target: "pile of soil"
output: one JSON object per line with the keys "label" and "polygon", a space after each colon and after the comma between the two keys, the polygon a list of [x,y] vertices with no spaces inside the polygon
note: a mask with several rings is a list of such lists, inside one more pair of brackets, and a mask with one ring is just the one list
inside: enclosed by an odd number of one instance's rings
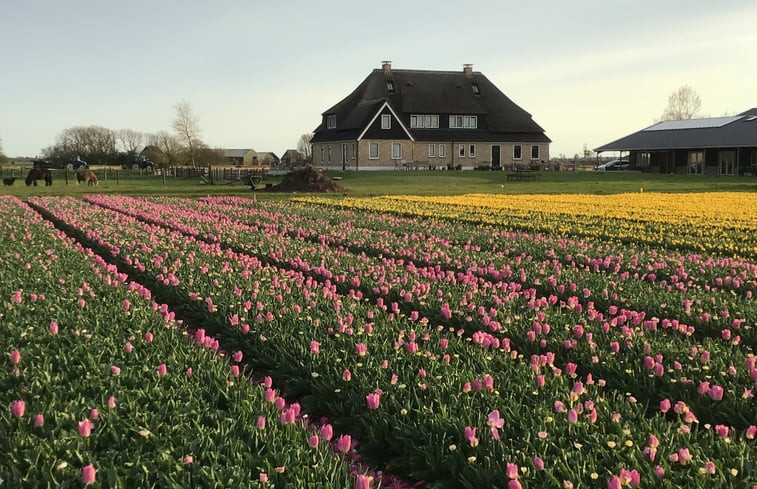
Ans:
{"label": "pile of soil", "polygon": [[335,181],[322,173],[319,169],[309,165],[304,168],[296,170],[285,175],[281,183],[270,188],[269,191],[278,192],[307,192],[316,193],[343,192],[346,190]]}

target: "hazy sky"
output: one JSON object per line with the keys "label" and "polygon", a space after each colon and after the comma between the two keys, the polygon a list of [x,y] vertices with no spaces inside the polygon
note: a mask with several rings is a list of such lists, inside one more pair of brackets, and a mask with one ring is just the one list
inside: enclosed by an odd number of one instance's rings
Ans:
{"label": "hazy sky", "polygon": [[176,103],[186,99],[199,118],[203,141],[211,147],[248,148],[280,154],[320,123],[320,114],[353,90],[383,60],[391,60],[396,69],[461,70],[464,63],[472,63],[540,124],[552,140],[551,155],[580,153],[586,143],[591,149],[651,124],[662,112],[671,93],[687,83],[701,96],[703,115],[716,116],[757,107],[757,3],[753,0],[633,0],[513,1],[507,0],[362,2],[354,0],[289,1],[197,0],[0,0],[0,145],[7,156],[37,155],[68,127],[93,125],[146,132],[169,131]]}

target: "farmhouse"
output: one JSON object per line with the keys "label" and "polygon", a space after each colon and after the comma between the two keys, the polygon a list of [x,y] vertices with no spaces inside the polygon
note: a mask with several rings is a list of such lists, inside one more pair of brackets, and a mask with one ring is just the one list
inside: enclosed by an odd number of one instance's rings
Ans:
{"label": "farmhouse", "polygon": [[323,113],[321,123],[315,130],[311,141],[313,163],[319,166],[347,170],[433,168],[477,168],[527,167],[549,159],[549,139],[530,114],[514,103],[480,72],[473,71],[472,65],[465,65],[461,71],[393,70],[389,61],[385,61],[380,69],[376,69],[349,95]]}
{"label": "farmhouse", "polygon": [[257,152],[253,149],[223,149],[224,156],[229,164],[244,166],[257,166],[259,163],[259,157]]}
{"label": "farmhouse", "polygon": [[754,175],[757,171],[757,107],[734,116],[671,121],[663,121],[595,149],[596,152],[611,151],[629,152],[629,159],[632,169],[663,173],[722,175]]}

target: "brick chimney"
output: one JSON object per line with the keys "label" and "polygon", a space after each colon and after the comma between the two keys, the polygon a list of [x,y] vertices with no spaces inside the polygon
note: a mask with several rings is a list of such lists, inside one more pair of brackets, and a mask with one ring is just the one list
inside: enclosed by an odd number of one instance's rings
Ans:
{"label": "brick chimney", "polygon": [[383,61],[382,64],[383,71],[385,76],[390,76],[391,74],[391,61]]}
{"label": "brick chimney", "polygon": [[472,75],[473,69],[473,65],[471,64],[463,64],[463,70],[464,74],[468,77],[471,77]]}

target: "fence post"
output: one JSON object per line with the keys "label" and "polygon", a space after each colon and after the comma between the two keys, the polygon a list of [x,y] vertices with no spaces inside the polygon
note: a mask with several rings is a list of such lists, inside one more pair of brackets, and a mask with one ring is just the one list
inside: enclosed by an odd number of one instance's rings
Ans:
{"label": "fence post", "polygon": [[66,169],[64,170],[65,180],[65,184],[67,187],[68,183],[68,170]]}

